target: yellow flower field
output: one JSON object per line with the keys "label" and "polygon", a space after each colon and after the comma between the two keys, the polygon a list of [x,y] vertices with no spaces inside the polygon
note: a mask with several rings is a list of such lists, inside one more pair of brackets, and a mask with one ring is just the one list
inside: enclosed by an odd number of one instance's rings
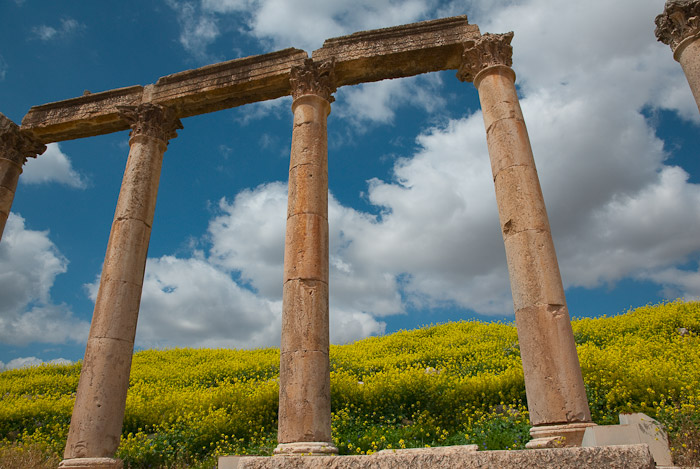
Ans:
{"label": "yellow flower field", "polygon": [[[528,417],[517,335],[514,325],[468,321],[441,325],[365,339],[352,344],[331,347],[332,424],[334,439],[342,454],[369,454],[382,449],[475,443],[482,449],[521,449],[529,438]],[[143,351],[135,353],[121,445],[118,455],[130,467],[215,467],[215,456],[222,454],[270,454],[276,445],[279,350],[176,349]],[[621,412],[643,412],[661,421],[671,435],[674,457],[678,464],[700,464],[700,326],[700,302],[676,302],[642,307],[617,316],[575,320],[573,326],[593,418],[598,424],[615,424]],[[80,363],[68,366],[45,366],[0,373],[0,464],[5,453],[39,451],[55,458],[62,454],[80,370]]]}

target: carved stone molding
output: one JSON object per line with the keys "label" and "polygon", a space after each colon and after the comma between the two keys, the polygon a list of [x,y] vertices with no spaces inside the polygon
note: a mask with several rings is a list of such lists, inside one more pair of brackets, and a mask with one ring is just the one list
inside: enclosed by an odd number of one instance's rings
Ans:
{"label": "carved stone molding", "polygon": [[46,146],[21,129],[10,119],[0,113],[0,157],[8,159],[20,165],[24,164],[29,157],[34,158],[38,155],[43,154],[46,149]]}
{"label": "carved stone molding", "polygon": [[175,111],[169,107],[149,103],[145,103],[138,106],[118,106],[117,108],[121,117],[129,123],[131,128],[130,137],[143,135],[159,139],[167,144],[170,139],[177,137],[177,130],[183,128],[182,124],[176,116]]}
{"label": "carved stone molding", "polygon": [[655,33],[658,40],[671,46],[674,51],[681,42],[686,39],[700,34],[700,0],[668,0],[665,5],[664,12],[656,17],[655,22],[656,26]]}
{"label": "carved stone molding", "polygon": [[336,90],[335,76],[334,69],[335,64],[333,59],[315,63],[313,59],[306,59],[303,66],[295,66],[291,68],[290,78],[290,82],[293,98],[296,99],[301,96],[311,94],[320,96],[329,102],[335,101],[332,95]]}
{"label": "carved stone molding", "polygon": [[462,61],[457,74],[458,80],[472,82],[478,73],[488,67],[498,65],[502,65],[510,67],[512,64],[512,48],[511,43],[514,33],[509,32],[502,34],[493,34],[487,33],[483,35],[477,40],[468,41],[464,45],[464,51],[462,57]]}

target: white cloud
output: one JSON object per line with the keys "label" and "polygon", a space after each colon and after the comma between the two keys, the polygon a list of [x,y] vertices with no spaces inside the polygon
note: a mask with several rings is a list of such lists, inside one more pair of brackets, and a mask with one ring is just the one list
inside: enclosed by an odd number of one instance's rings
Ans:
{"label": "white cloud", "polygon": [[49,238],[48,232],[25,229],[25,221],[21,216],[11,213],[8,219],[0,246],[0,342],[16,345],[25,345],[31,342],[53,343],[80,342],[87,338],[88,323],[75,318],[67,305],[53,303],[50,292],[56,277],[67,270],[68,261],[61,254]]}
{"label": "white cloud", "polygon": [[7,363],[0,362],[0,371],[46,365],[69,365],[73,363],[72,361],[62,358],[58,358],[47,361],[41,359],[33,356],[28,357],[21,357],[11,360]]}
{"label": "white cloud", "polygon": [[166,0],[166,2],[176,13],[178,21],[181,27],[181,33],[179,39],[182,46],[198,60],[209,60],[210,58],[206,48],[219,37],[220,33],[215,16],[207,13],[202,13],[195,3],[186,1]]}
{"label": "white cloud", "polygon": [[37,38],[43,41],[50,41],[55,39],[67,37],[83,29],[85,26],[72,18],[68,17],[60,19],[60,25],[56,27],[43,24],[32,28],[32,32],[36,35]]}
{"label": "white cloud", "polygon": [[21,178],[22,183],[33,184],[40,184],[54,182],[67,185],[75,188],[82,189],[87,186],[87,179],[74,170],[67,155],[62,152],[58,143],[49,143],[44,153],[36,158],[29,158],[25,164]]}

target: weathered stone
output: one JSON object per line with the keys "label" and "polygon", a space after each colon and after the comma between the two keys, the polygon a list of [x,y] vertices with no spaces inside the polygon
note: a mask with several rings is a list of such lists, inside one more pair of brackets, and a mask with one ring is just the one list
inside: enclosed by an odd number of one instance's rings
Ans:
{"label": "weathered stone", "polygon": [[327,283],[319,280],[310,280],[294,279],[284,283],[283,292],[283,297],[289,300],[283,303],[282,330],[286,332],[282,335],[280,349],[282,353],[299,350],[329,352],[329,325],[328,308],[329,300]]}
{"label": "weathered stone", "polygon": [[123,469],[123,463],[120,459],[106,458],[80,458],[78,459],[67,459],[59,463],[59,469]]}
{"label": "weathered stone", "polygon": [[684,71],[697,105],[700,111],[700,0],[668,0],[665,5],[664,12],[655,18],[656,28],[655,32],[658,40],[669,45],[673,51],[674,59],[680,63]]}
{"label": "weathered stone", "polygon": [[328,285],[329,267],[327,184],[327,133],[326,120],[330,110],[330,90],[334,89],[332,68],[307,61],[304,66],[293,71],[291,82],[295,98],[292,107],[294,118],[290,164],[288,212],[285,245],[282,334],[280,369],[278,445],[275,454],[294,454],[300,452],[325,455],[337,453],[331,437]]}
{"label": "weathered stone", "polygon": [[133,106],[141,103],[143,90],[143,86],[131,86],[82,96],[70,99],[32,107],[22,120],[22,128],[28,130],[41,142],[46,143],[87,137],[125,130],[129,128],[129,124],[120,114],[117,106]]}
{"label": "weathered stone", "polygon": [[105,258],[101,279],[66,446],[64,467],[75,467],[74,460],[80,458],[113,458],[120,440],[140,299],[163,154],[167,147],[167,138],[174,135],[175,129],[181,127],[173,112],[159,106],[145,105],[137,108],[120,109],[121,114],[132,123],[129,155]]}
{"label": "weathered stone", "polygon": [[504,35],[485,35],[478,40],[465,44],[464,62],[457,77],[473,81],[478,90],[485,125],[510,278],[531,423],[535,426],[530,432],[539,448],[559,441],[568,446],[580,444],[585,428],[592,424],[556,256],[530,144],[514,84],[515,75],[510,68],[512,32]]}
{"label": "weathered stone", "polygon": [[46,146],[37,141],[8,118],[0,113],[0,240],[7,220],[8,219],[22,167],[28,157],[35,157],[41,154],[46,150]]}
{"label": "weathered stone", "polygon": [[120,441],[133,348],[133,342],[110,338],[92,338],[88,340],[72,415],[70,429],[63,459],[88,458],[109,458],[114,456]]}
{"label": "weathered stone", "polygon": [[440,448],[427,448],[420,451],[409,451],[381,452],[368,456],[324,456],[248,457],[219,457],[219,469],[423,469],[428,468],[443,469],[519,469],[523,468],[562,469],[654,469],[655,465],[647,445],[630,445],[589,448],[562,448],[514,451],[475,451],[471,449],[448,451],[444,451]]}
{"label": "weathered stone", "polygon": [[328,351],[308,350],[296,350],[298,351],[282,352],[280,359],[280,384],[279,427],[278,440],[280,444],[303,442],[320,442],[331,443],[330,365]]}
{"label": "weathered stone", "polygon": [[328,259],[328,249],[329,245],[328,234],[328,221],[317,214],[305,214],[301,213],[288,218],[286,232],[284,275],[284,282],[293,279],[320,280],[327,283],[329,274]]}
{"label": "weathered stone", "polygon": [[585,447],[598,446],[641,444],[647,444],[657,466],[673,466],[672,456],[670,451],[668,438],[661,424],[652,418],[642,413],[619,414],[620,425],[597,426],[586,429],[581,446]]}
{"label": "weathered stone", "polygon": [[462,44],[470,40],[478,38],[480,34],[478,26],[469,24],[466,16],[455,17],[421,22],[388,28],[359,32],[346,36],[328,39],[324,43],[322,48],[313,52],[312,56],[315,61],[335,59],[335,75],[337,87],[392,78],[412,76],[417,74],[459,68],[463,48]]}

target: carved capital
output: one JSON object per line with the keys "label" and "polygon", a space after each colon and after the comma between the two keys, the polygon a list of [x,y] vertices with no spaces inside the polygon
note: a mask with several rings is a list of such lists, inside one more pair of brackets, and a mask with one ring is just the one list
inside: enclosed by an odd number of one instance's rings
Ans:
{"label": "carved capital", "polygon": [[20,165],[24,164],[28,158],[35,158],[46,151],[46,146],[34,138],[27,132],[20,129],[20,127],[7,117],[0,113],[0,157],[8,159]]}
{"label": "carved capital", "polygon": [[128,122],[131,128],[130,137],[134,137],[143,135],[162,140],[167,144],[170,139],[177,137],[177,130],[183,127],[174,110],[169,107],[149,103],[145,103],[138,106],[117,106],[120,116]]}
{"label": "carved capital", "polygon": [[303,66],[295,66],[291,68],[290,81],[293,99],[296,99],[301,96],[310,94],[317,95],[328,101],[329,103],[335,101],[332,95],[336,90],[334,68],[334,60],[330,60],[321,62],[314,62],[313,59],[306,59]]}
{"label": "carved capital", "polygon": [[465,43],[462,57],[462,61],[457,74],[458,80],[472,82],[478,73],[488,67],[498,65],[502,65],[510,67],[512,64],[512,48],[511,43],[514,33],[510,32],[502,34],[493,34],[487,33],[483,35],[477,40],[472,40]]}
{"label": "carved capital", "polygon": [[658,40],[670,46],[674,51],[681,42],[686,39],[700,34],[700,1],[696,0],[668,0],[665,5],[664,12],[656,17],[655,22],[656,26],[655,33]]}

